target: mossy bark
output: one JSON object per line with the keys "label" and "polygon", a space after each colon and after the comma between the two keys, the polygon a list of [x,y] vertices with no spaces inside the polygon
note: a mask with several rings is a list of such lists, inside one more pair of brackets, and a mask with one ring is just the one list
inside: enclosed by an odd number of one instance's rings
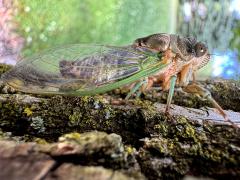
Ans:
{"label": "mossy bark", "polygon": [[[80,137],[77,135],[66,140],[67,144],[75,143],[73,147],[64,146],[64,150],[71,150],[74,152],[69,156],[70,162],[65,158],[65,154],[54,154],[52,150],[44,150],[44,154],[49,154],[55,163],[70,163],[70,166],[76,164],[84,166],[103,166],[114,171],[123,171],[130,169],[126,176],[133,178],[161,179],[166,178],[178,179],[186,175],[203,176],[218,178],[229,177],[236,178],[240,178],[240,130],[224,122],[222,118],[212,109],[204,110],[198,108],[209,104],[201,100],[196,96],[187,94],[180,92],[176,92],[174,98],[174,103],[182,106],[172,105],[171,114],[166,116],[164,112],[165,105],[160,103],[165,101],[167,97],[165,93],[160,94],[157,90],[142,96],[143,100],[122,101],[118,101],[118,97],[122,96],[122,92],[114,93],[112,92],[108,95],[89,97],[64,97],[60,96],[46,97],[38,95],[28,95],[21,93],[15,92],[11,94],[6,94],[6,88],[2,84],[0,98],[0,127],[2,131],[2,139],[18,141],[33,141],[39,143],[44,143],[48,142],[47,146],[52,148],[61,135],[74,132],[83,133],[95,130],[104,132],[117,134],[121,140],[116,141],[110,138],[110,144],[119,144],[116,151],[122,152],[120,158],[110,158],[116,155],[115,151],[107,151],[114,146],[108,146],[106,141],[104,140],[106,146],[102,146],[101,152],[96,150],[96,146],[92,146],[79,155],[79,151],[73,151],[84,146],[90,145],[76,143]],[[210,90],[217,101],[226,109],[230,109],[236,111],[240,111],[239,92],[239,86],[236,82],[222,81],[206,81],[201,83]],[[229,111],[228,114],[233,117],[236,123],[239,121],[240,113]],[[94,137],[90,144],[102,142]],[[59,168],[67,168],[55,166],[53,172],[59,172]],[[99,133],[96,137],[109,136]],[[93,155],[88,153],[85,153],[89,151],[97,152]],[[59,141],[57,147],[61,145]],[[37,155],[41,151],[36,151]],[[75,139],[73,143],[71,139]],[[106,156],[106,152],[110,153]]]}

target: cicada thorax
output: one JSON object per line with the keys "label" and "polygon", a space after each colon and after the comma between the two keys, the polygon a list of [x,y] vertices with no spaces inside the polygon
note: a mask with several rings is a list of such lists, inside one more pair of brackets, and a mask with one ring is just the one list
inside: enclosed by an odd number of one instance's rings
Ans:
{"label": "cicada thorax", "polygon": [[[184,42],[183,41],[179,36],[171,34],[159,33],[161,34],[155,34],[142,38],[137,39],[134,44],[136,46],[146,47],[152,50],[157,53],[161,53],[162,57],[161,61],[166,64],[169,64],[169,66],[163,70],[150,77],[148,77],[149,84],[157,83],[160,84],[163,89],[166,90],[169,88],[169,83],[170,77],[176,74],[181,70],[182,66],[186,64],[183,59],[183,54],[182,52],[186,46],[183,46]],[[148,85],[148,88],[150,88],[150,85]],[[180,48],[178,47],[181,46]]]}
{"label": "cicada thorax", "polygon": [[158,52],[164,52],[169,48],[170,44],[170,34],[160,33],[159,34],[155,34],[145,37],[136,39],[134,43],[134,45],[139,46],[146,47],[150,49],[154,50]]}
{"label": "cicada thorax", "polygon": [[197,41],[193,38],[189,38],[181,37],[177,35],[173,34],[159,33],[160,34],[155,34],[145,37],[136,39],[134,43],[135,46],[139,46],[146,47],[153,50],[154,51],[163,53],[167,51],[167,50],[171,50],[173,54],[178,54],[182,59],[183,60],[187,61],[190,60],[191,56],[195,56],[194,46],[196,42]]}

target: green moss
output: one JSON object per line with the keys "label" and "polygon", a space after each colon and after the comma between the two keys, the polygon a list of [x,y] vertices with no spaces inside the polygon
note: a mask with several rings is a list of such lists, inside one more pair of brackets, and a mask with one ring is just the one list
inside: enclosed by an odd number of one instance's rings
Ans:
{"label": "green moss", "polygon": [[24,113],[28,116],[31,116],[33,113],[33,111],[29,108],[28,107],[24,109]]}
{"label": "green moss", "polygon": [[[1,96],[1,97],[6,99],[0,103],[1,108],[0,117],[1,115],[0,127],[9,130],[9,127],[14,127],[14,133],[22,134],[24,141],[38,141],[36,138],[40,138],[39,143],[45,143],[41,140],[51,141],[55,141],[62,135],[71,132],[75,132],[63,136],[65,139],[79,142],[83,141],[87,143],[86,139],[82,138],[82,134],[87,131],[96,130],[108,132],[112,132],[120,134],[126,144],[131,144],[124,148],[124,153],[130,155],[135,154],[135,150],[134,146],[140,147],[136,154],[141,154],[139,157],[139,163],[146,163],[147,166],[141,165],[142,169],[148,168],[149,172],[153,171],[159,176],[159,171],[163,174],[173,174],[182,175],[188,172],[195,172],[207,175],[217,173],[216,169],[223,170],[226,166],[233,170],[239,162],[240,151],[238,142],[239,138],[239,132],[234,130],[231,126],[219,125],[206,121],[200,122],[190,121],[186,117],[178,116],[168,116],[152,107],[152,104],[144,101],[136,100],[134,105],[122,106],[113,106],[106,104],[101,96],[87,97],[64,97],[60,96],[44,97],[43,101],[39,101],[40,97],[36,101],[24,102],[30,97],[22,95]],[[215,170],[209,167],[216,167]],[[151,178],[153,173],[150,173]]]}
{"label": "green moss", "polygon": [[154,125],[154,130],[160,134],[164,136],[168,136],[167,135],[169,132],[168,124],[166,123],[162,123]]}
{"label": "green moss", "polygon": [[2,64],[0,62],[0,78],[1,76],[1,75],[11,69],[11,66],[10,65]]}
{"label": "green moss", "polygon": [[81,113],[75,112],[72,113],[74,114],[70,114],[69,117],[69,124],[70,126],[74,126],[79,125],[79,124],[81,121],[81,117],[82,117]]}
{"label": "green moss", "polygon": [[41,114],[41,118],[48,119],[45,126],[48,128],[52,127],[52,128],[56,127],[60,128],[65,126],[64,132],[68,132],[71,129],[81,130],[84,129],[96,129],[107,130],[112,128],[112,120],[115,116],[115,111],[111,107],[107,105],[102,102],[102,97],[86,97],[88,96],[82,97],[67,97],[55,96],[51,97],[49,101],[33,106],[35,110],[34,111],[34,115]]}
{"label": "green moss", "polygon": [[133,100],[134,104],[134,105],[139,106],[144,109],[148,110],[150,113],[154,113],[156,110],[156,109],[151,101],[145,100],[144,101],[138,98]]}
{"label": "green moss", "polygon": [[76,132],[71,132],[73,133],[69,133],[64,135],[59,138],[59,141],[65,141],[70,140],[79,141],[79,140],[81,136],[81,134]]}
{"label": "green moss", "polygon": [[[153,171],[146,176],[152,176],[156,178],[159,178],[168,174],[165,168],[167,167],[172,169],[172,173],[176,175],[176,172],[183,176],[187,172],[193,162],[195,167],[200,166],[198,170],[203,174],[218,174],[221,170],[226,168],[226,166],[235,167],[239,159],[238,157],[240,153],[240,150],[232,150],[230,146],[236,147],[235,143],[230,140],[235,139],[236,135],[232,127],[224,129],[225,126],[215,126],[211,123],[204,122],[203,128],[198,122],[190,122],[185,118],[180,116],[169,119],[163,119],[163,118],[154,124],[153,129],[149,131],[151,132],[155,131],[154,138],[146,139],[144,141],[144,150],[140,150],[140,155],[142,162],[146,158],[153,163],[153,158],[155,165],[153,166],[149,165],[146,160],[142,165],[143,169],[147,169],[147,172]],[[158,165],[163,163],[163,157],[171,157],[172,162],[169,161],[169,164],[165,167]],[[218,172],[217,170],[211,167],[218,167]],[[158,172],[164,172],[161,176]],[[230,169],[228,173],[230,173]]]}
{"label": "green moss", "polygon": [[32,140],[38,144],[40,144],[45,145],[49,143],[45,140],[46,139],[41,138],[35,138]]}
{"label": "green moss", "polygon": [[132,155],[132,154],[136,153],[136,149],[133,147],[129,145],[125,146],[124,148],[127,153],[128,154]]}

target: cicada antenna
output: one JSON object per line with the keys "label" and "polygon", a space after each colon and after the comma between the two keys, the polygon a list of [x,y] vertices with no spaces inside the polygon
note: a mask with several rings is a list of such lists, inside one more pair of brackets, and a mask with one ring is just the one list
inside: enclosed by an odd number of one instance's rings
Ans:
{"label": "cicada antenna", "polygon": [[213,53],[208,53],[212,56],[213,55],[217,56],[221,56],[221,55]]}
{"label": "cicada antenna", "polygon": [[231,58],[238,58],[238,55],[236,54],[232,54],[230,55],[226,53],[209,53],[210,56],[219,56],[219,57],[223,56],[227,56]]}

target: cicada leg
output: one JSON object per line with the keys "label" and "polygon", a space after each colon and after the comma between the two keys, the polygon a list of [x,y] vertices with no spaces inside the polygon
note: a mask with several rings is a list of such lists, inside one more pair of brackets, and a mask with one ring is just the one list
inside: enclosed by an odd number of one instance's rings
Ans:
{"label": "cicada leg", "polygon": [[202,87],[194,83],[195,84],[191,84],[183,88],[183,91],[190,93],[196,94],[200,96],[201,97],[205,98],[211,102],[215,109],[216,108],[218,111],[223,117],[225,121],[230,123],[235,127],[237,127],[228,117],[227,115],[221,107],[214,99],[209,91]]}
{"label": "cicada leg", "polygon": [[170,81],[170,85],[169,94],[168,95],[166,108],[165,113],[169,113],[169,111],[172,99],[174,92],[175,85],[177,77],[178,76],[174,75],[172,77],[171,75]]}
{"label": "cicada leg", "polygon": [[193,83],[196,83],[196,74],[195,70],[192,74],[192,79]]}
{"label": "cicada leg", "polygon": [[153,77],[147,77],[149,78],[145,78],[144,82],[138,92],[136,96],[136,97],[140,97],[140,95],[144,92],[148,91],[149,89],[153,87],[154,82],[158,80],[157,79]]}
{"label": "cicada leg", "polygon": [[[179,86],[185,86],[189,83],[189,79],[192,74],[193,77],[193,74],[191,70],[192,69],[192,65],[190,64],[188,64],[184,66],[180,72],[178,77],[179,79],[179,83],[178,81]],[[194,82],[196,81],[194,80],[193,80]]]}
{"label": "cicada leg", "polygon": [[[147,82],[147,80],[145,79],[143,80],[142,80],[136,83],[134,87],[133,87],[125,98],[125,100],[129,99],[136,91],[141,90],[141,87],[145,85]],[[136,95],[140,96],[142,94],[137,95],[139,94]]]}
{"label": "cicada leg", "polygon": [[141,88],[139,88],[137,93],[136,96],[138,99],[144,91],[148,88],[149,83],[148,78],[145,78],[143,81]]}

